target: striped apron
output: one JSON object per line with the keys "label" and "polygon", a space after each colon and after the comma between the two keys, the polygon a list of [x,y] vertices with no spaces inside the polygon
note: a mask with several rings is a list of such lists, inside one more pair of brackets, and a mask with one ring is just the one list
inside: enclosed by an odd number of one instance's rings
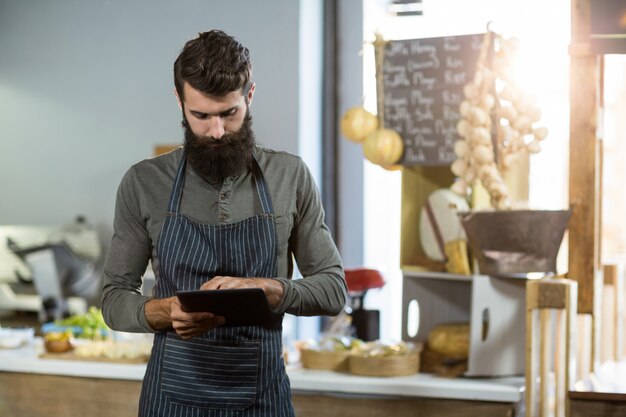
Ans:
{"label": "striped apron", "polygon": [[[273,323],[268,327],[253,326],[219,327],[191,340],[183,340],[172,331],[157,332],[141,392],[139,416],[209,417],[252,416],[292,417],[294,413],[290,398],[290,387],[282,356],[282,315],[275,315]],[[276,236],[272,204],[268,188],[256,159],[252,163],[253,180],[259,197],[263,213],[236,223],[217,225],[199,224],[178,213],[184,185],[186,159],[183,154],[171,194],[166,217],[155,252],[160,261],[160,278],[155,287],[155,298],[164,298],[174,296],[177,290],[196,290],[205,282],[215,276],[254,277],[277,277]]]}

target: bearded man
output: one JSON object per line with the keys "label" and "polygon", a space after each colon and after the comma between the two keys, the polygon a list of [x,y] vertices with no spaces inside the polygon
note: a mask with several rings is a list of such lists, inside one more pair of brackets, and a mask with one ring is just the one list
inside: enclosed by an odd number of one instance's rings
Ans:
{"label": "bearded man", "polygon": [[[248,49],[222,31],[210,30],[187,42],[174,64],[175,94],[183,115],[184,145],[166,154],[138,162],[127,171],[118,189],[114,222],[114,233],[105,265],[102,305],[104,318],[111,328],[122,331],[154,333],[154,344],[144,380],[139,405],[139,416],[294,416],[289,383],[282,356],[282,320],[284,313],[299,315],[335,315],[343,309],[347,297],[341,258],[325,224],[319,193],[308,169],[299,157],[255,144],[250,110],[255,91]],[[227,326],[224,318],[209,311],[187,312],[176,295],[178,291],[261,288],[272,311],[272,321],[263,325]],[[142,277],[150,260],[156,279],[153,296],[141,295]],[[304,279],[292,281],[294,258]],[[237,308],[245,312],[248,306],[238,304]]]}

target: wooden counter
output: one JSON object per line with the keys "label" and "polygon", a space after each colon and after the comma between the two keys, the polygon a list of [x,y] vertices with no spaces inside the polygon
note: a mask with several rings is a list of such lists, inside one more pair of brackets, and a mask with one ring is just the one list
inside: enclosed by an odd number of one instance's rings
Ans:
{"label": "wooden counter", "polygon": [[576,390],[569,391],[569,399],[570,417],[617,417],[626,415],[626,361],[617,362],[609,361],[601,365],[595,372],[576,384]]}
{"label": "wooden counter", "polygon": [[[522,402],[523,378],[475,379],[460,378],[454,379],[440,378],[425,373],[407,377],[383,378],[360,377],[336,372],[304,370],[298,367],[288,367],[288,373],[292,388],[294,406],[298,417],[321,416],[363,417],[387,415],[392,413],[393,417],[416,416],[500,416],[512,417],[519,414],[518,409]],[[8,417],[62,416],[67,417],[136,416],[141,383],[145,370],[145,365],[112,364],[99,362],[42,359],[37,356],[42,350],[40,340],[35,345],[19,349],[0,351],[0,415]]]}

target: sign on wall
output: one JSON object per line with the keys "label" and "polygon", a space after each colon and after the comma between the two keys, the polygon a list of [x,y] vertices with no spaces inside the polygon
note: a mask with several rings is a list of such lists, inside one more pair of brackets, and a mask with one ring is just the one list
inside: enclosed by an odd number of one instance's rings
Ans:
{"label": "sign on wall", "polygon": [[377,93],[379,97],[379,111],[386,127],[397,131],[404,140],[404,152],[401,163],[405,165],[441,166],[451,164],[455,158],[453,147],[458,137],[456,126],[460,119],[459,106],[464,98],[463,91],[464,85],[473,79],[476,65],[483,41],[483,34],[419,39],[386,41],[382,47],[377,49]]}

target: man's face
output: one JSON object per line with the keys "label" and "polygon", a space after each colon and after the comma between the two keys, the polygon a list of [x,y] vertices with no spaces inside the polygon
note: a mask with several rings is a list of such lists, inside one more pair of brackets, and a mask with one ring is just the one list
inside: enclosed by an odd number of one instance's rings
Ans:
{"label": "man's face", "polygon": [[236,133],[242,125],[247,109],[247,105],[251,102],[254,90],[254,84],[246,96],[240,91],[234,91],[222,96],[218,96],[208,95],[195,89],[185,82],[183,86],[184,99],[181,104],[187,121],[191,130],[196,136],[206,138],[212,138],[218,140],[226,134]]}
{"label": "man's face", "polygon": [[188,160],[195,171],[205,178],[213,181],[222,182],[226,177],[238,175],[243,172],[251,160],[253,147],[255,142],[253,132],[251,128],[252,121],[249,111],[248,105],[252,98],[253,88],[246,97],[240,91],[232,92],[224,96],[208,96],[194,89],[185,83],[184,87],[185,100],[181,105],[183,109],[183,127],[185,131],[185,148]]}

